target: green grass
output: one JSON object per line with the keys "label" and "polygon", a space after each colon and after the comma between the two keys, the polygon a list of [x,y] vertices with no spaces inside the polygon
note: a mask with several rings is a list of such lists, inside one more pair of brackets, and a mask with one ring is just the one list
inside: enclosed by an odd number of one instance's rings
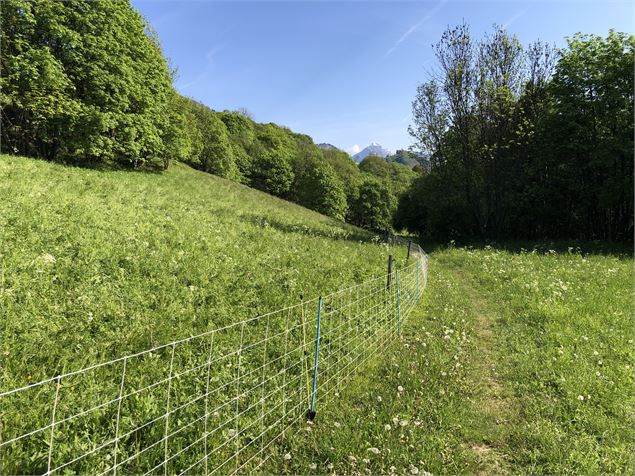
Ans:
{"label": "green grass", "polygon": [[423,470],[434,473],[585,474],[632,474],[635,431],[633,299],[633,265],[629,255],[583,254],[573,249],[558,253],[542,246],[516,252],[486,248],[440,248],[430,255],[430,276],[422,310],[407,323],[403,340],[392,344],[388,353],[375,359],[371,370],[347,385],[337,406],[329,410],[299,438],[293,458],[272,468],[273,472],[301,473],[422,474]]}
{"label": "green grass", "polygon": [[[175,164],[164,174],[149,174],[126,171],[99,171],[67,167],[25,158],[0,156],[0,315],[2,343],[2,389],[8,389],[52,375],[175,340],[299,302],[300,293],[311,299],[384,272],[389,251],[370,234],[253,189]],[[391,251],[403,258],[405,254],[400,247]]]}
{"label": "green grass", "polygon": [[[389,248],[373,235],[264,193],[174,163],[165,174],[74,168],[18,157],[0,156],[0,325],[1,347],[0,392],[235,323],[268,312],[323,295],[384,273],[388,254],[393,253],[401,264],[406,255],[403,247]],[[50,424],[55,382],[3,399],[0,409],[0,441]],[[56,416],[59,420],[117,396],[122,363],[63,380]],[[92,448],[113,436],[118,405],[111,405],[61,426],[55,434],[54,466]],[[182,379],[171,388],[163,384],[125,402],[121,433],[165,412],[167,393],[175,406],[202,393],[199,375]],[[33,473],[46,471],[50,431],[45,431],[0,451],[0,473]],[[170,360],[169,348],[129,362],[126,383],[131,390],[164,379]],[[177,350],[174,373],[205,363],[209,342],[201,340]],[[156,426],[134,434],[119,447],[119,461],[163,435],[163,419]],[[67,469],[71,472],[97,471],[113,463],[111,446]],[[214,343],[215,357],[235,351],[241,343],[241,328],[235,328],[233,334],[221,335]],[[213,372],[212,386],[235,379],[237,363],[234,357]],[[283,353],[282,338],[273,334],[284,325],[284,313],[271,320],[270,353]],[[269,318],[245,330],[245,347],[265,337],[269,327]],[[176,451],[201,434],[200,424],[170,441],[170,451]],[[203,410],[199,404],[173,416],[173,428],[191,420]],[[264,349],[256,347],[242,359],[243,370],[260,365]],[[135,461],[120,471],[141,472],[150,469]],[[158,446],[156,454],[146,453],[148,460],[162,461],[164,447]],[[217,405],[235,389],[230,388],[209,405]],[[189,461],[175,460],[173,472],[182,469]],[[235,415],[229,406],[219,419]],[[307,309],[314,320],[314,303]]]}
{"label": "green grass", "polygon": [[[437,247],[430,255],[429,281],[422,304],[404,321],[402,340],[388,341],[383,349],[368,348],[371,357],[350,382],[340,382],[328,403],[319,402],[316,422],[295,427],[269,449],[263,472],[297,474],[421,474],[425,473],[632,474],[635,431],[633,293],[633,264],[629,254],[612,252],[602,244],[575,244],[566,247],[547,244],[499,247]],[[265,194],[177,165],[164,174],[77,169],[21,158],[2,156],[0,160],[0,318],[2,350],[0,391],[198,333],[298,302],[300,293],[310,299],[383,272],[389,251],[404,259],[403,250],[386,248],[369,234]],[[8,422],[21,426],[50,420],[51,387],[0,408],[0,436],[6,437]],[[78,411],[82,400],[97,400],[117,392],[120,367],[91,377],[79,393],[60,402],[62,411]],[[38,472],[46,469],[48,432],[29,445],[32,454],[0,453],[1,472]],[[63,451],[88,449],[86,429],[101,437],[112,428],[112,409],[55,437]],[[133,402],[141,422],[163,406],[166,390]],[[129,371],[140,381],[165,373],[166,354]],[[177,366],[195,365],[204,350],[192,348],[177,356]],[[201,390],[185,378],[171,392],[175,400]],[[150,431],[126,442],[134,453],[158,436]],[[109,467],[110,451],[75,469]],[[170,444],[177,450],[201,432],[200,427]],[[220,381],[231,378],[235,363],[229,362],[214,377]],[[237,348],[237,336],[228,336],[221,348]],[[62,390],[72,396],[75,388],[72,381]],[[174,420],[188,421],[188,414],[177,414]],[[128,470],[138,472],[149,468],[131,465]],[[304,386],[304,374],[298,374],[298,386]],[[168,472],[182,469],[178,461]],[[250,329],[262,338],[263,329]],[[281,352],[281,341],[271,346]]]}

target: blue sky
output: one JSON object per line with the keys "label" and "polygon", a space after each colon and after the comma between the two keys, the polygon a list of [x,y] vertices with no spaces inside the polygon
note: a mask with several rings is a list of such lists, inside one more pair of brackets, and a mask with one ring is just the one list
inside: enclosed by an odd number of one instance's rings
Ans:
{"label": "blue sky", "polygon": [[417,86],[435,67],[431,46],[446,27],[467,20],[475,36],[482,36],[494,23],[504,25],[525,44],[539,38],[563,47],[565,37],[578,31],[605,35],[610,28],[633,33],[633,3],[624,1],[581,1],[563,0],[541,1],[461,1],[447,0],[395,2],[391,1],[306,1],[284,2],[133,0],[133,4],[157,30],[165,53],[179,72],[175,86],[183,94],[194,98],[217,110],[247,108],[258,122],[276,122],[312,136],[316,143],[329,142],[349,152],[375,141],[392,150],[410,145],[407,127],[411,119],[410,106]]}

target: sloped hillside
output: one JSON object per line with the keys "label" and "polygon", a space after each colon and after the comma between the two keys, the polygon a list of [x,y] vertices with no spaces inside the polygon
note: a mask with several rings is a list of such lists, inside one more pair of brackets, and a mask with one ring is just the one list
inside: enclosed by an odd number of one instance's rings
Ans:
{"label": "sloped hillside", "polygon": [[6,155],[0,156],[0,315],[2,342],[2,388],[7,389],[75,368],[204,331],[211,328],[298,302],[301,294],[311,298],[383,272],[389,250],[368,233],[239,184],[174,163],[164,174],[90,170]]}

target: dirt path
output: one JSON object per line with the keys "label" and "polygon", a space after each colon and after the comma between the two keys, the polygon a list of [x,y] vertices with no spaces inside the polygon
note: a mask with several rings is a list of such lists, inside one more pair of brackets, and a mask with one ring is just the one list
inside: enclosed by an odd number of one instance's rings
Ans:
{"label": "dirt path", "polygon": [[480,422],[482,441],[473,441],[470,446],[481,469],[480,474],[507,474],[511,472],[501,444],[507,431],[507,427],[513,407],[510,403],[510,397],[506,392],[499,375],[498,358],[496,351],[495,321],[497,317],[496,313],[476,287],[471,276],[456,266],[452,271],[458,285],[469,299],[472,304],[472,310],[475,321],[476,341],[479,351],[479,358],[473,363],[479,388],[479,397],[474,406],[476,414],[480,415]]}

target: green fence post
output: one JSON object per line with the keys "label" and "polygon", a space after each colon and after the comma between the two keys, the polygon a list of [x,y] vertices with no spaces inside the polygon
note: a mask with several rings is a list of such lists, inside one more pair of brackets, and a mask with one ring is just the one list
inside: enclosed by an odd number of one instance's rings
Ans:
{"label": "green fence post", "polygon": [[398,270],[395,271],[396,277],[397,298],[397,302],[398,324],[398,336],[402,335],[401,334],[401,323],[400,302],[400,294],[399,277]]}
{"label": "green fence post", "polygon": [[311,399],[309,412],[308,410],[307,415],[308,420],[313,421],[316,415],[315,408],[315,401],[317,386],[318,360],[319,362],[319,347],[321,335],[321,318],[322,298],[320,295],[318,304],[317,327],[316,344],[314,362],[313,382]]}

